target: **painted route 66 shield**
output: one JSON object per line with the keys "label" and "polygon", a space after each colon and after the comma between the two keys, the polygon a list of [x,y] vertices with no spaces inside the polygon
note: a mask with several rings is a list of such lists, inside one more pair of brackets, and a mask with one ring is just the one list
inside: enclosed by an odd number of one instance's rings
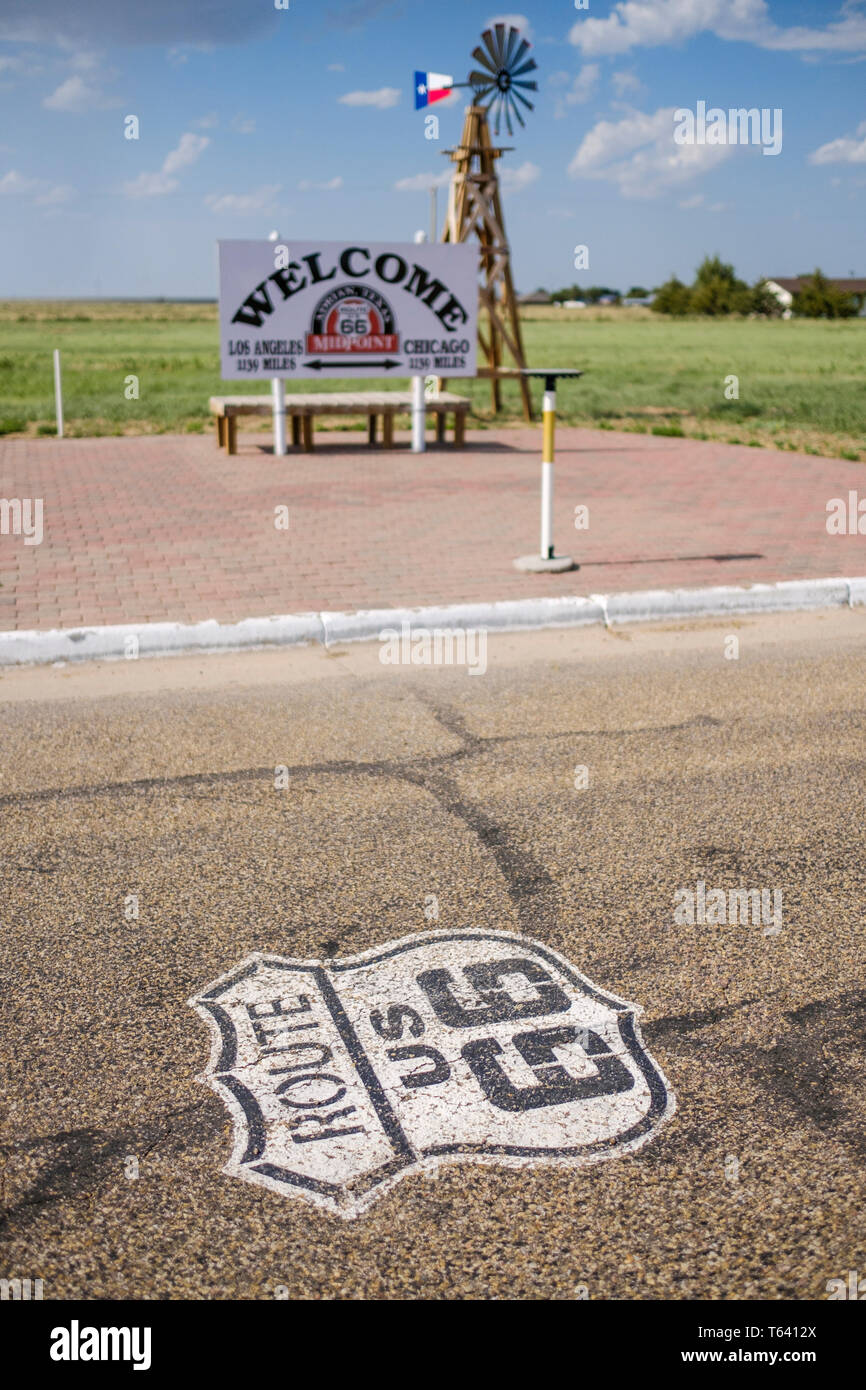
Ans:
{"label": "painted route 66 shield", "polygon": [[403,1177],[449,1162],[478,1161],[518,1166],[542,1163],[579,1165],[614,1156],[643,1144],[674,1109],[673,1093],[640,1040],[635,1006],[601,991],[551,949],[512,933],[463,930],[412,935],[349,958],[319,962],[255,954],[189,1001],[213,1026],[213,1053],[205,1080],[224,1096],[235,1121],[235,1148],[224,1171],[353,1218]]}

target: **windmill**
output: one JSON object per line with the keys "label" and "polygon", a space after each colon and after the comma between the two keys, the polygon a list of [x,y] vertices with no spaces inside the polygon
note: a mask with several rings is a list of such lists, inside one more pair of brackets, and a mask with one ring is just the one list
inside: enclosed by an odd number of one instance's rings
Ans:
{"label": "windmill", "polygon": [[[513,120],[525,128],[524,112],[533,110],[533,103],[525,93],[537,91],[537,82],[528,78],[538,65],[529,55],[530,45],[515,26],[498,23],[483,32],[480,44],[471,52],[476,64],[465,83],[447,85],[472,88],[472,103],[466,110],[460,145],[446,152],[455,166],[449,188],[448,212],[442,238],[443,242],[463,242],[476,235],[480,245],[480,297],[482,314],[479,325],[479,343],[488,365],[479,369],[479,375],[490,378],[493,413],[501,409],[500,380],[510,378],[519,380],[525,419],[533,419],[528,381],[520,372],[526,365],[510,263],[510,250],[505,230],[496,161],[513,147],[499,147],[492,144],[488,114],[492,114],[495,134],[498,138],[503,119],[509,136],[514,136]],[[514,367],[503,366],[503,350],[510,352]],[[486,314],[486,333],[481,324]]]}
{"label": "windmill", "polygon": [[481,36],[486,49],[477,46],[471,55],[484,70],[473,70],[468,77],[473,90],[473,103],[495,112],[494,134],[499,135],[501,118],[504,114],[509,135],[513,135],[511,116],[512,112],[522,128],[526,126],[518,102],[530,111],[534,109],[532,103],[523,95],[523,91],[537,91],[537,82],[526,80],[526,74],[536,69],[535,59],[523,60],[531,47],[515,27],[509,26],[506,38],[504,23],[496,23],[494,31],[486,30]]}

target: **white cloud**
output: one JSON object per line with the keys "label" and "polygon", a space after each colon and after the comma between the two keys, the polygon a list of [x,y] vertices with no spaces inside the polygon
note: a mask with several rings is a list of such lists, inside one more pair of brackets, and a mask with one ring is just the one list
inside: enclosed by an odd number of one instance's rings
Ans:
{"label": "white cloud", "polygon": [[633,72],[624,70],[611,73],[611,82],[618,97],[622,97],[629,92],[638,93],[644,86]]}
{"label": "white cloud", "polygon": [[809,163],[817,165],[833,163],[866,163],[866,121],[858,126],[855,136],[840,137],[823,145],[809,155]]}
{"label": "white cloud", "polygon": [[6,74],[11,77],[23,78],[41,75],[44,71],[44,67],[27,57],[3,55],[0,58],[0,75]]}
{"label": "white cloud", "polygon": [[90,50],[82,49],[73,53],[69,60],[70,64],[75,70],[85,72],[91,72],[98,68],[100,61],[100,56],[95,52]]}
{"label": "white cloud", "polygon": [[128,197],[138,198],[164,195],[175,191],[179,186],[179,180],[174,177],[178,171],[194,163],[210,143],[210,138],[186,131],[181,137],[176,148],[169,152],[164,161],[160,171],[152,173],[144,172],[135,179],[124,183],[124,191]]}
{"label": "white cloud", "polygon": [[24,195],[35,192],[38,188],[40,181],[34,178],[28,178],[16,170],[11,170],[0,179],[0,195]]}
{"label": "white cloud", "polygon": [[188,132],[182,135],[176,148],[167,155],[162,167],[162,172],[166,174],[173,174],[195,162],[211,142],[208,137]]}
{"label": "white cloud", "polygon": [[133,180],[127,181],[122,186],[127,197],[135,198],[157,196],[163,195],[176,191],[180,184],[178,179],[170,177],[162,172],[149,173],[143,172]]}
{"label": "white cloud", "polygon": [[42,105],[48,109],[72,113],[80,113],[88,110],[105,108],[109,104],[96,86],[87,83],[79,74],[68,77],[51,95],[44,99]]}
{"label": "white cloud", "polygon": [[307,180],[300,181],[298,185],[298,190],[303,192],[310,191],[335,191],[343,187],[343,179],[339,175],[330,180],[318,182]]}
{"label": "white cloud", "polygon": [[599,64],[592,63],[583,65],[566,93],[556,102],[555,117],[560,118],[566,114],[565,107],[587,102],[592,94],[599,77]]}
{"label": "white cloud", "polygon": [[218,123],[218,118],[216,112],[211,112],[191,123],[198,129],[207,129],[215,127]]}
{"label": "white cloud", "polygon": [[530,161],[526,161],[516,169],[505,167],[500,168],[500,182],[503,188],[512,192],[519,192],[531,185],[540,177],[541,169]]}
{"label": "white cloud", "polygon": [[345,65],[341,63],[334,63],[327,66],[327,70],[333,72],[345,72]]}
{"label": "white cloud", "polygon": [[605,19],[586,17],[574,24],[568,39],[588,56],[619,54],[634,48],[680,43],[702,32],[710,32],[725,40],[747,42],[769,49],[795,51],[866,52],[866,17],[846,2],[839,11],[842,17],[823,28],[800,26],[784,29],[772,21],[767,0],[619,0]]}
{"label": "white cloud", "polygon": [[66,202],[75,195],[75,189],[68,185],[54,185],[35,198],[38,205],[57,205]]}
{"label": "white cloud", "polygon": [[488,19],[484,25],[485,29],[491,28],[497,23],[502,23],[507,26],[511,26],[519,30],[522,37],[531,42],[533,35],[532,27],[528,18],[522,14],[497,14]]}
{"label": "white cloud", "polygon": [[416,192],[427,191],[432,188],[446,186],[450,180],[450,172],[447,170],[437,175],[421,173],[395,181],[394,189],[400,191]]}
{"label": "white cloud", "polygon": [[373,91],[358,91],[350,92],[338,98],[339,103],[354,107],[374,107],[380,109],[385,109],[397,106],[402,96],[401,88],[384,87]]}
{"label": "white cloud", "polygon": [[763,46],[773,50],[808,52],[866,52],[866,15],[850,12],[842,19],[831,23],[824,29],[814,29],[803,26],[795,26],[789,29],[779,29]]}
{"label": "white cloud", "polygon": [[728,158],[735,147],[731,145],[676,145],[673,140],[674,108],[661,108],[651,115],[634,111],[618,122],[600,121],[585,135],[568,168],[569,176],[601,179],[614,183],[625,197],[650,198],[699,176]]}
{"label": "white cloud", "polygon": [[250,194],[241,194],[207,195],[204,200],[213,213],[218,214],[244,215],[259,212],[270,208],[281,189],[280,184],[264,185]]}
{"label": "white cloud", "polygon": [[75,190],[69,185],[50,185],[46,180],[25,176],[16,170],[11,170],[0,179],[0,195],[25,196],[35,196],[35,202],[39,205],[59,204],[74,196]]}
{"label": "white cloud", "polygon": [[26,0],[26,3],[8,3],[0,6],[0,41],[18,41],[49,44],[65,42],[71,46],[85,46],[96,34],[104,44],[142,45],[159,44],[241,44],[258,35],[277,31],[281,18],[271,5],[241,5],[225,0],[204,4],[181,3],[177,0],[147,0],[147,4],[124,4],[114,0],[88,0],[74,4],[67,0]]}
{"label": "white cloud", "polygon": [[701,193],[697,193],[679,202],[678,206],[682,209],[693,209],[702,205],[704,201],[704,195]]}
{"label": "white cloud", "polygon": [[254,118],[248,117],[238,114],[231,120],[231,128],[235,131],[242,134],[251,134],[255,132],[256,126],[256,122]]}

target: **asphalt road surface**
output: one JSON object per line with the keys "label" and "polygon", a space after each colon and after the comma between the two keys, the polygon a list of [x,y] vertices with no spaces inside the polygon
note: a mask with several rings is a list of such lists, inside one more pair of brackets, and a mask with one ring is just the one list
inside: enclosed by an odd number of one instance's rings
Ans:
{"label": "asphalt road surface", "polygon": [[[488,672],[382,666],[376,646],[84,666],[3,673],[0,869],[2,873],[2,1275],[44,1279],[44,1298],[613,1299],[825,1299],[827,1282],[862,1267],[864,1243],[864,980],[866,613],[859,611],[666,628],[551,633],[490,639]],[[526,936],[574,966],[599,989],[640,1006],[642,1038],[676,1098],[676,1110],[641,1146],[587,1166],[463,1162],[405,1174],[354,1219],[222,1172],[232,1153],[233,1120],[223,1097],[205,1083],[212,1035],[188,1001],[253,952],[322,962],[358,954],[409,935],[472,929]],[[781,892],[780,925],[675,921],[675,896],[698,886]]]}

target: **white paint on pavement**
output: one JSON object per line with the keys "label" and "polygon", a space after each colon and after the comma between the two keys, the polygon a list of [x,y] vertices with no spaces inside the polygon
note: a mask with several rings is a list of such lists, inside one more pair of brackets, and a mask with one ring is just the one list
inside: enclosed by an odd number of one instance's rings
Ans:
{"label": "white paint on pavement", "polygon": [[407,936],[356,956],[322,962],[253,954],[189,1002],[213,1027],[213,1049],[205,1081],[224,1097],[235,1122],[235,1142],[226,1172],[353,1219],[405,1176],[468,1160],[520,1168],[548,1162],[571,1168],[618,1155],[641,1146],[674,1111],[674,1098],[661,1071],[642,1045],[634,1005],[601,991],[550,948],[513,933],[457,930]]}

